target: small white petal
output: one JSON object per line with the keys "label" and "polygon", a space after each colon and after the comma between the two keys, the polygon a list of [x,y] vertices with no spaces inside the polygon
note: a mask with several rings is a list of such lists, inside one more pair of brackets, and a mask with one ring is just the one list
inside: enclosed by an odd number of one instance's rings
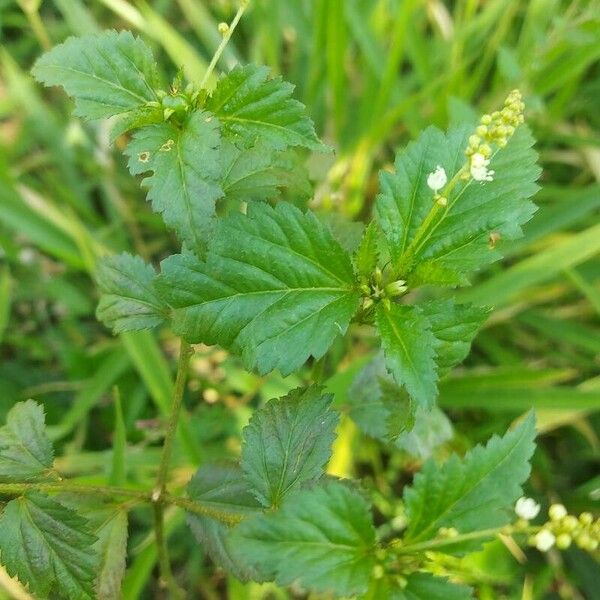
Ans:
{"label": "small white petal", "polygon": [[545,529],[543,529],[536,534],[535,539],[536,548],[541,551],[544,552],[548,551],[555,543],[556,539],[553,533]]}
{"label": "small white petal", "polygon": [[486,159],[484,155],[480,153],[474,153],[471,157],[471,167],[484,167],[488,165],[490,161]]}
{"label": "small white petal", "polygon": [[540,505],[530,498],[525,497],[521,497],[516,503],[515,508],[516,515],[525,520],[530,520],[535,518],[539,513],[540,509]]}
{"label": "small white petal", "polygon": [[438,165],[434,171],[428,175],[427,180],[427,186],[435,192],[437,192],[445,186],[447,182],[447,176],[444,168]]}

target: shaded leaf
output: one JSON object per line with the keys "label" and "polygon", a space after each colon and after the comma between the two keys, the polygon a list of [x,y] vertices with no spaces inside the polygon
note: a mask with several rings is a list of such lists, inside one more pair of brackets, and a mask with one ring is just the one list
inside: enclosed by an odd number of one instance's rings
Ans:
{"label": "shaded leaf", "polygon": [[6,506],[0,518],[0,561],[10,575],[15,576],[29,587],[32,593],[42,598],[58,597],[73,600],[86,600],[95,598],[94,583],[98,567],[98,557],[95,550],[96,539],[87,520],[55,500],[36,492],[30,492],[24,496],[10,501]]}
{"label": "shaded leaf", "polygon": [[100,289],[103,293],[99,302],[96,313],[97,318],[116,333],[133,330],[139,330],[152,328],[162,324],[168,312],[168,308],[158,295],[154,287],[155,283],[156,273],[152,266],[147,264],[138,256],[123,253],[118,255],[103,258],[99,261],[96,276],[96,280]]}
{"label": "shaded leaf", "polygon": [[54,458],[54,452],[45,427],[45,417],[43,407],[32,400],[16,403],[7,413],[6,424],[0,428],[0,482],[26,482],[55,479],[56,475],[52,469]]}
{"label": "shaded leaf", "polygon": [[[188,493],[191,499],[215,510],[237,516],[248,516],[258,512],[260,505],[252,493],[240,467],[235,463],[221,462],[217,463],[208,463],[201,466],[188,485]],[[194,535],[206,550],[214,562],[242,581],[256,580],[260,579],[258,572],[249,565],[239,559],[231,549],[228,537],[230,527],[215,519],[195,513],[187,512],[187,521]]]}
{"label": "shaded leaf", "polygon": [[373,580],[368,592],[364,597],[364,600],[472,600],[473,596],[472,589],[466,586],[453,583],[444,578],[435,576],[424,572],[415,572],[407,576],[405,584],[402,588],[398,583],[390,578],[384,578]]}
{"label": "shaded leaf", "polygon": [[436,361],[439,375],[441,377],[466,358],[470,350],[472,340],[483,323],[490,313],[490,309],[475,306],[468,304],[456,304],[450,299],[429,302],[418,305],[423,314],[428,320],[435,338]]}

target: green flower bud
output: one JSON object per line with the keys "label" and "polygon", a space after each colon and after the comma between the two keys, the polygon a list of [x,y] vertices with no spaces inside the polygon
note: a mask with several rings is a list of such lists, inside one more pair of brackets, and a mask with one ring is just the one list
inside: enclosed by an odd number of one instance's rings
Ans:
{"label": "green flower bud", "polygon": [[407,289],[406,282],[405,280],[398,280],[388,284],[385,288],[385,291],[388,296],[395,297],[399,296],[405,293]]}

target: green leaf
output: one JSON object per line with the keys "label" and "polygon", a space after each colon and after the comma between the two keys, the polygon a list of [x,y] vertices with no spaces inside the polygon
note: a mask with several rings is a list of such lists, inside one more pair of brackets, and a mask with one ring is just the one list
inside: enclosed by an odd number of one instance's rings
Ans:
{"label": "green leaf", "polygon": [[260,141],[254,146],[250,148],[239,148],[228,140],[223,140],[221,150],[221,164],[224,175],[220,184],[226,199],[243,201],[256,200],[269,200],[278,198],[283,188],[287,188],[293,193],[297,193],[301,196],[308,197],[312,191],[305,174],[299,165],[295,165],[288,154],[276,151]]}
{"label": "green leaf", "polygon": [[100,558],[95,585],[96,600],[113,600],[121,597],[121,587],[126,565],[128,526],[127,511],[119,509],[106,508],[95,511],[90,515],[97,541],[94,548]]}
{"label": "green leaf", "polygon": [[[208,463],[201,466],[188,485],[188,493],[190,498],[206,507],[234,516],[249,516],[255,514],[261,507],[252,493],[240,467],[235,463],[220,462],[218,463]],[[195,537],[206,550],[214,562],[242,581],[259,580],[261,576],[255,569],[237,558],[231,547],[228,537],[230,527],[215,519],[195,513],[187,512],[187,521]]]}
{"label": "green leaf", "polygon": [[157,101],[156,89],[159,84],[157,67],[150,50],[141,39],[135,37],[128,31],[108,31],[101,34],[70,38],[43,55],[36,62],[32,70],[33,75],[46,86],[61,85],[67,93],[75,98],[76,104],[75,114],[85,118],[94,119],[133,113],[150,101]]}
{"label": "green leaf", "polygon": [[220,79],[212,95],[207,99],[206,108],[215,114],[221,122],[226,136],[237,136],[250,146],[258,139],[276,149],[283,149],[289,146],[303,146],[311,149],[324,150],[315,133],[313,123],[305,113],[305,106],[291,97],[294,86],[278,77],[268,79],[269,69],[263,66],[247,65],[236,67]]}
{"label": "green leaf", "polygon": [[374,563],[375,541],[375,532],[367,503],[360,494],[342,482],[329,481],[301,491],[287,497],[279,510],[245,520],[232,533],[232,544],[241,558],[267,574],[280,585],[288,585],[295,582],[308,589],[320,592],[331,592],[343,596],[364,593],[367,589]]}
{"label": "green leaf", "polygon": [[466,586],[453,583],[444,578],[435,576],[425,572],[415,572],[408,576],[404,587],[400,587],[397,582],[390,578],[374,579],[368,592],[364,597],[364,600],[472,600],[473,596],[472,589]]}
{"label": "green leaf", "polygon": [[216,232],[211,242],[205,263],[188,254],[175,256],[163,262],[159,285],[164,297],[173,308],[173,326],[176,333],[193,343],[218,344],[242,356],[245,366],[262,374],[278,368],[284,376],[298,369],[311,355],[319,359],[327,350],[337,335],[345,332],[358,304],[359,294],[354,288],[354,278],[350,258],[311,212],[304,214],[290,204],[280,203],[274,208],[262,203],[251,203],[246,216],[238,213],[218,221]]}
{"label": "green leaf", "polygon": [[387,368],[398,384],[404,386],[410,395],[418,405],[428,408],[432,407],[437,394],[437,377],[435,359],[435,338],[431,330],[428,319],[422,314],[418,307],[406,305],[392,305],[388,310],[381,304],[377,307],[376,316],[376,323],[382,343]]}
{"label": "green leaf", "polygon": [[21,582],[25,583],[33,594],[42,598],[66,598],[70,600],[86,600],[95,598],[94,583],[99,562],[94,547],[96,539],[87,520],[53,499],[38,493],[30,492],[24,496],[10,501],[6,506],[0,518],[0,562],[11,576],[17,576]]}
{"label": "green leaf", "polygon": [[353,261],[357,275],[369,278],[373,273],[377,265],[379,256],[378,249],[378,235],[379,233],[376,221],[372,221],[365,229],[359,246],[354,255]]}
{"label": "green leaf", "polygon": [[456,304],[451,299],[428,302],[418,305],[424,316],[428,319],[431,326],[431,330],[435,337],[436,361],[440,378],[466,358],[470,350],[472,340],[490,312],[490,309],[475,306],[468,304]]}
{"label": "green leaf", "polygon": [[[476,446],[462,459],[454,455],[440,466],[430,459],[415,477],[413,485],[405,490],[404,497],[409,523],[405,541],[409,544],[432,539],[441,527],[454,527],[462,534],[501,526],[511,521],[513,505],[522,492],[521,486],[530,473],[529,461],[534,451],[535,423],[533,414],[529,414],[523,423],[502,437],[493,436],[485,446]],[[446,547],[445,552],[463,553],[467,547],[472,550],[479,547],[480,541],[473,544],[461,544],[458,548]]]}
{"label": "green leaf", "polygon": [[[439,210],[416,245],[411,248],[411,244],[433,205],[433,193],[427,185],[427,175],[439,165],[443,167],[450,178],[456,174],[465,161],[464,151],[471,131],[469,127],[453,128],[446,134],[433,127],[428,128],[418,139],[397,155],[394,174],[383,172],[380,177],[381,191],[377,199],[375,211],[388,243],[393,263],[403,276],[414,284],[437,283],[454,285],[467,283],[467,274],[501,258],[499,251],[489,243],[490,233],[498,234],[502,240],[513,239],[522,235],[521,225],[530,219],[537,207],[528,199],[539,189],[535,183],[541,171],[536,164],[537,155],[532,148],[534,141],[527,127],[520,126],[506,147],[493,156],[490,166],[496,173],[492,182],[459,181],[449,195],[447,208]],[[416,269],[417,273],[411,278],[410,273]]]}
{"label": "green leaf", "polygon": [[96,312],[97,318],[116,333],[120,333],[126,331],[148,329],[162,324],[168,312],[168,307],[158,295],[155,289],[156,272],[152,266],[147,264],[138,256],[123,253],[115,256],[106,257],[99,261],[96,276],[96,281],[102,293]]}
{"label": "green leaf", "polygon": [[433,193],[427,185],[427,175],[439,165],[444,167],[448,176],[457,171],[464,159],[464,147],[462,154],[453,153],[443,132],[434,127],[429,127],[415,140],[396,156],[394,173],[384,171],[380,172],[380,192],[376,199],[375,212],[378,222],[386,237],[392,259],[396,264],[410,244],[419,226],[424,220],[433,205]]}
{"label": "green leaf", "polygon": [[[385,363],[382,355],[378,355],[359,372],[348,391],[349,415],[366,434],[378,439],[422,460],[431,456],[434,450],[452,437],[453,432],[451,424],[443,412],[436,407],[429,409],[407,406],[406,391],[395,385],[385,367]],[[405,429],[398,434],[398,429]]]}
{"label": "green leaf", "polygon": [[317,479],[321,476],[331,455],[331,446],[334,440],[338,416],[330,407],[333,398],[332,394],[324,394],[318,385],[294,390],[282,398],[272,400],[255,412],[243,434],[244,443],[242,451],[241,466],[258,500],[266,507],[277,506],[290,491],[305,482]]}
{"label": "green leaf", "polygon": [[43,407],[32,400],[28,400],[14,405],[7,414],[6,423],[0,430],[0,482],[29,482],[57,478],[52,468],[54,459],[53,449],[45,428],[45,419]]}
{"label": "green leaf", "polygon": [[223,194],[218,184],[221,175],[219,122],[211,114],[200,110],[192,113],[182,128],[168,122],[146,126],[135,133],[125,152],[129,156],[128,167],[133,175],[150,171],[154,174],[143,180],[142,185],[148,186],[148,197],[155,212],[160,213],[168,227],[174,229],[180,239],[196,252],[203,253],[212,225],[216,202]]}

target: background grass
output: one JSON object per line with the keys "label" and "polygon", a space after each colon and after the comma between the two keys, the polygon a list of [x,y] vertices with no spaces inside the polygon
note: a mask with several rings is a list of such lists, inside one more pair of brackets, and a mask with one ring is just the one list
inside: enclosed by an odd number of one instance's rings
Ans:
{"label": "background grass", "polygon": [[[523,239],[505,249],[507,260],[479,274],[473,286],[458,293],[458,297],[497,308],[475,341],[472,354],[442,385],[440,403],[455,425],[454,438],[432,448],[440,459],[498,432],[531,407],[537,408],[542,435],[528,492],[546,504],[559,499],[572,511],[597,510],[600,499],[600,418],[600,257],[600,2],[543,0],[255,0],[218,65],[222,71],[239,61],[264,63],[294,83],[325,141],[337,150],[329,159],[306,157],[315,186],[313,208],[335,219],[362,220],[369,214],[377,189],[377,170],[390,167],[395,151],[431,123],[444,127],[496,107],[513,87],[522,89],[544,170],[537,201],[540,206]],[[53,438],[60,448],[59,469],[89,482],[126,479],[130,485],[146,485],[156,469],[161,418],[170,403],[175,342],[168,331],[131,333],[115,338],[94,320],[97,293],[92,280],[98,256],[129,249],[154,262],[176,250],[176,242],[144,202],[144,193],[126,171],[122,139],[110,148],[107,123],[84,123],[71,116],[72,105],[59,89],[42,90],[27,72],[40,52],[68,37],[111,28],[131,28],[152,45],[168,78],[181,66],[193,80],[199,79],[220,40],[216,23],[232,18],[236,2],[183,0],[0,0],[0,417],[18,400],[32,397],[45,404]],[[244,372],[238,362],[219,350],[205,348],[196,355],[186,400],[189,414],[177,453],[176,479],[183,486],[199,461],[238,453],[240,431],[254,406],[295,386],[309,375],[259,378]],[[600,568],[580,551],[522,554],[497,542],[479,555],[452,565],[468,583],[478,582],[479,598],[599,598]],[[398,498],[422,459],[370,440],[344,417],[330,472],[364,478],[373,493],[381,522],[402,516]],[[183,515],[172,513],[168,524],[176,574],[195,598],[289,598],[274,586],[243,585],[215,572],[183,524]],[[133,512],[124,599],[156,598],[155,547],[146,529],[151,517],[142,510]],[[359,330],[332,351],[324,368],[337,395],[338,404],[345,410],[349,385],[371,349],[370,332]],[[15,585],[0,576],[5,598],[19,597]],[[112,402],[112,386],[120,389],[121,404]]]}

